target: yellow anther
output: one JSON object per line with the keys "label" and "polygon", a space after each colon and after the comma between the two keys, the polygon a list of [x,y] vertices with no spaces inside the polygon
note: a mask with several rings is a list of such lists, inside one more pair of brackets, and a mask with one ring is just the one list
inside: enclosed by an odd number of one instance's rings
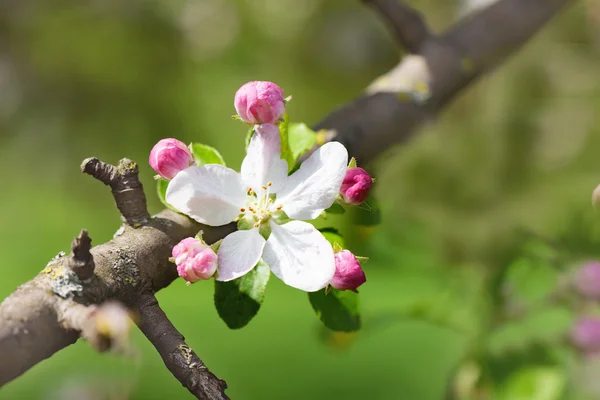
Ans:
{"label": "yellow anther", "polygon": [[261,186],[263,190],[266,190],[267,188],[268,187],[264,185],[262,186]]}
{"label": "yellow anther", "polygon": [[282,205],[280,205],[282,204],[278,205],[276,209],[279,210],[283,209],[282,208]]}
{"label": "yellow anther", "polygon": [[259,222],[258,222],[254,224],[254,228],[258,228],[260,224]]}
{"label": "yellow anther", "polygon": [[242,207],[241,209],[240,207],[240,212],[245,212],[246,210],[246,209]]}
{"label": "yellow anther", "polygon": [[267,183],[267,186],[271,187],[273,183],[270,181]]}
{"label": "yellow anther", "polygon": [[273,203],[273,199],[271,198],[269,198],[268,203]]}

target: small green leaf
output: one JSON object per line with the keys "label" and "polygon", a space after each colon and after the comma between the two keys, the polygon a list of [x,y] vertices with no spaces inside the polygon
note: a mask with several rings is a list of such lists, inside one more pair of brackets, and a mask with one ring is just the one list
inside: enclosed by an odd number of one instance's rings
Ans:
{"label": "small green leaf", "polygon": [[344,248],[345,246],[344,240],[342,236],[338,230],[334,228],[328,227],[329,228],[326,228],[318,229],[333,247],[336,242],[340,247]]}
{"label": "small green leaf", "polygon": [[247,133],[245,139],[245,148],[247,149],[250,143],[250,141],[254,133],[254,128],[252,127],[251,126]]}
{"label": "small green leaf", "polygon": [[333,203],[329,208],[325,210],[325,212],[333,214],[344,214],[346,211],[344,207],[340,204],[336,202],[337,203]]}
{"label": "small green leaf", "polygon": [[340,291],[332,287],[326,295],[325,289],[315,292],[308,293],[310,302],[317,315],[327,328],[336,331],[352,332],[360,329],[361,323],[358,307],[359,309],[358,293],[350,291]]}
{"label": "small green leaf", "polygon": [[243,327],[248,324],[257,313],[263,301],[266,288],[270,274],[269,268],[261,259],[255,268],[240,278],[227,282],[215,281],[215,291],[214,296],[215,306],[220,317],[227,325],[231,329],[238,329]]}
{"label": "small green leaf", "polygon": [[349,163],[348,168],[356,168],[357,166],[357,162],[355,158],[353,157],[352,157]]}
{"label": "small green leaf", "polygon": [[289,117],[287,113],[285,113],[283,121],[279,125],[280,134],[281,142],[281,158],[287,161],[288,165],[288,172],[294,167],[295,160],[291,151],[289,143]]}
{"label": "small green leaf", "polygon": [[214,148],[210,146],[199,143],[192,143],[191,147],[192,153],[195,159],[198,166],[202,166],[208,164],[215,164],[226,165],[224,160],[220,153]]}
{"label": "small green leaf", "polygon": [[288,140],[293,162],[294,165],[300,156],[313,147],[316,142],[316,133],[305,124],[303,123],[290,123],[288,129]]}
{"label": "small green leaf", "polygon": [[166,207],[174,211],[175,211],[179,212],[173,207],[166,202],[166,192],[168,187],[169,181],[162,178],[158,179],[157,180],[157,193],[160,200]]}

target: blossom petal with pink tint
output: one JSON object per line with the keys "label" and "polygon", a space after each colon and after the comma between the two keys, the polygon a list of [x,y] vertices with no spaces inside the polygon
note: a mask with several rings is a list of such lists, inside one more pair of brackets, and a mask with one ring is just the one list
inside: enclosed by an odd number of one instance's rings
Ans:
{"label": "blossom petal with pink tint", "polygon": [[347,168],[348,156],[346,148],[340,142],[331,142],[322,146],[311,155],[307,160],[303,162],[298,170],[287,178],[285,185],[278,193],[276,202],[283,205],[283,210],[290,218],[302,220],[310,220],[318,217],[322,212],[333,204],[339,192]]}
{"label": "blossom petal with pink tint", "polygon": [[238,173],[231,169],[218,164],[208,164],[201,167],[191,167],[179,173],[169,184],[166,195],[166,200],[168,204],[199,222],[212,226],[219,226],[229,223],[240,214],[240,209],[246,204],[246,190]]}
{"label": "blossom petal with pink tint", "polygon": [[260,259],[265,245],[265,240],[259,233],[257,228],[250,230],[242,230],[234,232],[225,237],[219,248],[218,253],[219,263],[217,281],[229,281],[242,276],[254,268]]}
{"label": "blossom petal with pink tint", "polygon": [[280,134],[279,129],[276,125],[270,124],[263,124],[256,127],[247,150],[247,154],[243,161],[241,168],[241,173],[242,179],[245,185],[251,188],[257,193],[261,193],[261,187],[271,181],[270,193],[276,193],[283,185],[287,176],[288,166],[286,161],[281,158]]}
{"label": "blossom petal with pink tint", "polygon": [[269,225],[272,231],[264,248],[263,259],[269,266],[274,275],[290,286],[309,292],[317,291],[327,286],[335,273],[335,261],[332,247],[322,234],[311,224],[300,221],[292,221],[283,225],[279,225],[270,220]]}

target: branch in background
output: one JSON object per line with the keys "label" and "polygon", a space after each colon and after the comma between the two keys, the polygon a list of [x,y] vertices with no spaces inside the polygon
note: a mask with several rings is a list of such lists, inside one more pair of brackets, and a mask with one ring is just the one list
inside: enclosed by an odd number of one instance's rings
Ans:
{"label": "branch in background", "polygon": [[[525,43],[565,6],[574,0],[499,0],[489,7],[471,14],[444,33],[436,36],[430,36],[420,47],[418,54],[407,56],[393,69],[376,80],[367,90],[366,94],[334,111],[315,126],[315,130],[329,130],[329,136],[346,146],[350,153],[362,163],[366,163],[374,159],[384,150],[411,138],[421,124],[430,120],[459,93],[478,77],[497,67]],[[410,92],[419,91],[423,86],[427,86],[428,96],[427,101],[413,101]]]}
{"label": "branch in background", "polygon": [[417,11],[397,0],[361,0],[366,4],[370,5],[376,9],[382,18],[389,26],[399,44],[405,49],[412,53],[417,53],[421,46],[432,37],[422,15]]}
{"label": "branch in background", "polygon": [[[137,176],[137,166],[129,160],[122,160],[117,168],[95,159],[87,159],[82,166],[82,170],[111,187],[117,205],[127,225],[112,241],[90,249],[95,267],[93,277],[82,281],[71,269],[72,263],[62,255],[56,256],[39,275],[19,288],[0,304],[0,386],[15,378],[37,363],[77,340],[80,331],[86,336],[84,324],[75,321],[86,321],[87,304],[100,304],[111,299],[135,305],[142,317],[140,328],[153,343],[174,375],[199,398],[222,399],[225,384],[209,372],[191,350],[185,350],[183,338],[166,318],[150,294],[168,286],[177,276],[175,266],[168,261],[173,244],[204,229],[204,239],[211,244],[235,229],[235,225],[212,228],[200,225],[177,213],[165,210],[153,218],[149,218],[142,186]],[[430,35],[416,13],[404,6],[386,1],[371,0],[381,10],[397,10],[384,13],[397,37],[410,50],[419,52],[407,56],[399,65],[368,88],[365,95],[334,111],[313,128],[329,130],[326,137],[343,143],[351,155],[366,164],[391,146],[412,137],[419,125],[433,116],[473,80],[494,68],[523,44],[570,0],[500,0],[492,6],[470,16],[441,36]],[[402,96],[403,88],[419,86],[424,83],[428,90],[428,100],[415,101]],[[85,254],[85,240],[82,234],[78,251],[74,250],[72,259],[81,257],[78,252]],[[71,307],[74,315],[83,315],[83,319],[70,318],[68,324],[64,316]],[[183,365],[191,366],[195,361],[204,367],[184,372]]]}
{"label": "branch in background", "polygon": [[138,327],[155,347],[169,370],[187,389],[199,399],[224,400],[229,398],[224,392],[227,387],[226,382],[221,380],[211,373],[197,355],[185,342],[183,336],[173,325],[160,307],[157,300],[153,294],[147,293],[140,296],[134,308],[139,315]]}

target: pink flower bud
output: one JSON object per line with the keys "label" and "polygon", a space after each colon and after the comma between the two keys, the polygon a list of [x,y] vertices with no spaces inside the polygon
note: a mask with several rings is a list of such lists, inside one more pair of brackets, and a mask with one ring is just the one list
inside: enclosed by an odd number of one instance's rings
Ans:
{"label": "pink flower bud", "polygon": [[572,343],[576,348],[585,353],[591,354],[600,352],[600,319],[596,318],[591,318],[582,318],[576,322],[571,331],[570,337]]}
{"label": "pink flower bud", "polygon": [[366,277],[361,267],[359,262],[353,253],[347,250],[342,250],[334,254],[336,270],[333,277],[330,282],[331,286],[340,290],[356,290],[361,285],[366,282]]}
{"label": "pink flower bud", "polygon": [[166,179],[172,179],[181,171],[187,168],[195,162],[188,147],[180,141],[172,138],[168,138],[159,141],[153,148],[150,153],[149,162],[150,166],[161,176]]}
{"label": "pink flower bud", "polygon": [[244,122],[255,124],[265,124],[263,123],[275,124],[282,119],[285,112],[284,92],[279,86],[271,82],[259,81],[255,81],[244,84],[236,93],[234,100],[234,105],[238,114]]}
{"label": "pink flower bud", "polygon": [[374,181],[369,174],[363,169],[358,167],[348,168],[340,189],[340,193],[346,203],[353,205],[358,205],[364,202],[368,196]]}
{"label": "pink flower bud", "polygon": [[600,300],[600,262],[588,262],[579,269],[576,274],[574,283],[577,290],[582,296],[592,300]]}
{"label": "pink flower bud", "polygon": [[187,281],[192,283],[201,280],[206,280],[213,276],[217,269],[217,255],[212,248],[203,243],[202,241],[195,238],[186,238],[173,248],[172,253],[174,259],[177,266],[177,271],[179,275]]}

